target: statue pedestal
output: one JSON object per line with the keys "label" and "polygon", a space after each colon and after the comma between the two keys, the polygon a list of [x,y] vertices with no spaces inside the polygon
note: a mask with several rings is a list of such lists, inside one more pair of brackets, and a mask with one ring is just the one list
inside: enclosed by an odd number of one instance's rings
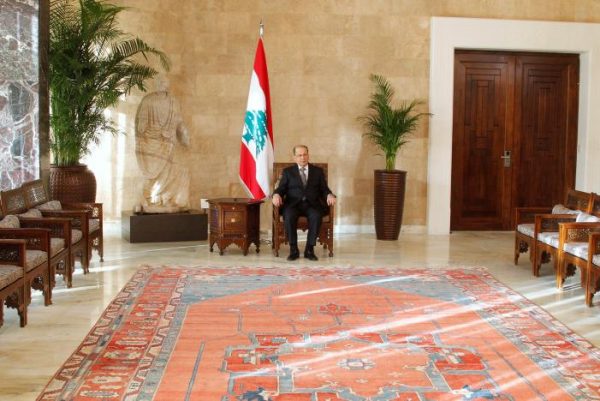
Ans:
{"label": "statue pedestal", "polygon": [[132,243],[153,242],[196,241],[200,241],[207,240],[207,236],[208,214],[197,210],[190,210],[189,212],[166,214],[135,214],[130,211],[123,211],[121,217],[121,230],[122,238]]}

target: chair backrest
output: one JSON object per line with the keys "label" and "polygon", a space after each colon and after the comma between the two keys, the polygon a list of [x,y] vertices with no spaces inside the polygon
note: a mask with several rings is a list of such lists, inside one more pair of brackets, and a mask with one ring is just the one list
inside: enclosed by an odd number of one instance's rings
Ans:
{"label": "chair backrest", "polygon": [[564,206],[570,209],[576,210],[580,210],[589,213],[592,205],[592,193],[589,193],[572,189],[569,189],[566,194]]}
{"label": "chair backrest", "polygon": [[592,193],[591,205],[590,207],[589,214],[591,214],[600,217],[600,195],[598,194]]}
{"label": "chair backrest", "polygon": [[26,212],[28,209],[25,195],[24,191],[22,187],[14,189],[0,192],[0,202],[3,215],[14,214],[18,214]]}
{"label": "chair backrest", "polygon": [[48,193],[42,180],[40,179],[23,184],[24,195],[25,195],[27,207],[30,208],[43,204],[49,201]]}
{"label": "chair backrest", "polygon": [[[284,169],[295,164],[296,163],[290,162],[275,162],[273,165],[273,175],[272,179],[273,183],[273,188],[276,188],[278,184]],[[328,163],[310,163],[323,169],[326,180],[328,180]]]}

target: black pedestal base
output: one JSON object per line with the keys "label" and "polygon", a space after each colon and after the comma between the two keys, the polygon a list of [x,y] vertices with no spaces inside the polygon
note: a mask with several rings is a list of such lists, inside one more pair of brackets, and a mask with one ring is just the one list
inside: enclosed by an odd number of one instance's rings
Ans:
{"label": "black pedestal base", "polygon": [[134,214],[130,211],[126,211],[122,212],[121,228],[122,237],[131,243],[154,242],[191,241],[207,240],[207,225],[208,221],[207,214],[196,210],[185,213],[159,214]]}

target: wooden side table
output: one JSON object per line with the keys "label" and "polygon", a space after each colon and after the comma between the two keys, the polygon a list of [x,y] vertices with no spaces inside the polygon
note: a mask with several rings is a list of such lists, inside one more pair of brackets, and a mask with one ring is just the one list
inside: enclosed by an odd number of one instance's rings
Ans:
{"label": "wooden side table", "polygon": [[259,253],[260,206],[264,201],[245,198],[220,198],[208,200],[209,206],[210,233],[209,237],[210,249],[212,253],[215,242],[219,249],[220,255],[223,255],[224,249],[229,245],[233,243],[237,245],[242,249],[244,256],[248,254],[248,249],[251,243],[255,244],[257,253]]}

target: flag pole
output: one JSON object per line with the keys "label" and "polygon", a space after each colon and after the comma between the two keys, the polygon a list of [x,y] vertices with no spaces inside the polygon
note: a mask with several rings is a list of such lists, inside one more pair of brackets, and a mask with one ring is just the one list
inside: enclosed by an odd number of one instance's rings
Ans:
{"label": "flag pole", "polygon": [[264,30],[264,26],[262,18],[261,17],[259,28],[259,34],[261,39],[263,38]]}

